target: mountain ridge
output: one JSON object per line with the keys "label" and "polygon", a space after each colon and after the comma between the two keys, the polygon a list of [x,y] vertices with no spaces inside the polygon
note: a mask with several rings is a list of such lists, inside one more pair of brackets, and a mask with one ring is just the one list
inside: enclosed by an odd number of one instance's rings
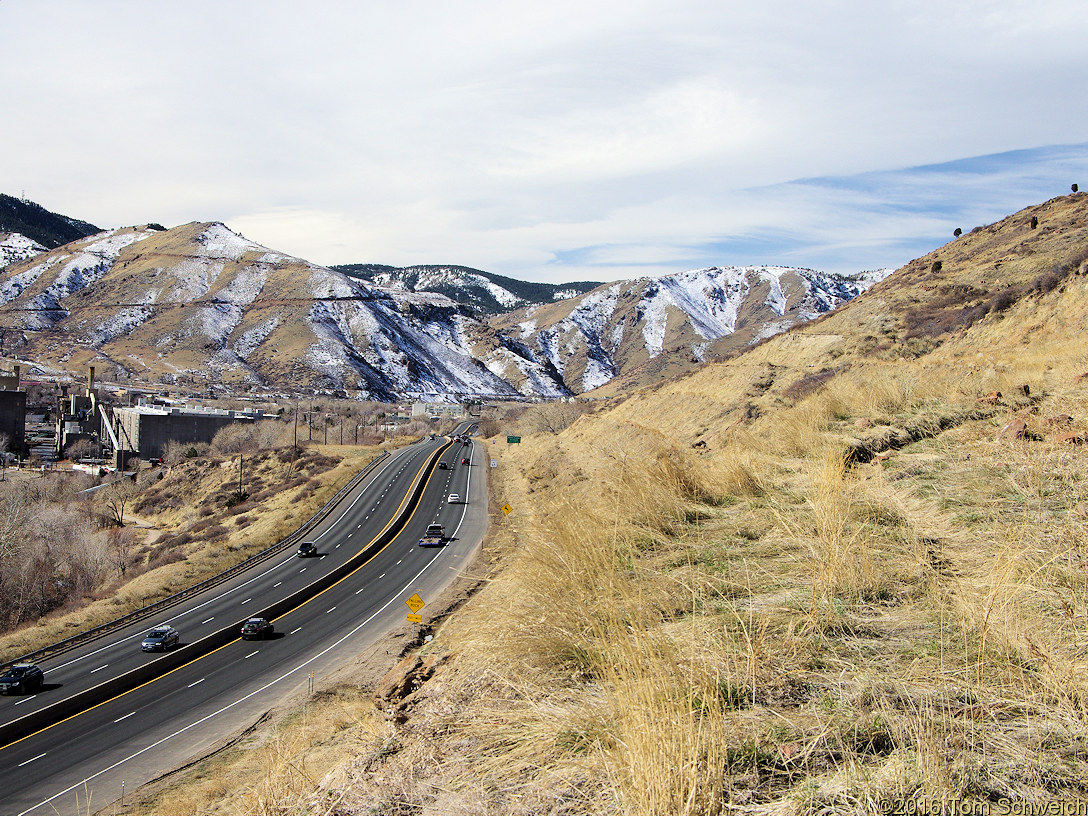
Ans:
{"label": "mountain ridge", "polygon": [[417,265],[398,267],[376,264],[334,265],[330,268],[372,284],[415,292],[426,291],[442,294],[459,303],[466,303],[483,314],[492,315],[535,303],[552,301],[586,293],[600,286],[601,282],[574,282],[557,284],[522,281],[498,274],[459,265]]}
{"label": "mountain ridge", "polygon": [[[222,389],[305,388],[371,399],[480,397],[516,399],[569,397],[606,386],[637,383],[691,367],[816,316],[857,296],[883,273],[851,279],[787,267],[718,267],[613,283],[538,284],[522,282],[467,267],[352,265],[353,276],[245,240],[220,222],[191,222],[168,230],[155,224],[102,231],[50,250],[20,237],[11,246],[22,253],[0,273],[0,306],[6,314],[7,348],[44,367],[71,371],[93,363],[102,372],[166,383],[213,385]],[[546,295],[547,301],[517,306],[528,295]]]}
{"label": "mountain ridge", "polygon": [[102,231],[101,228],[75,218],[54,213],[34,202],[0,193],[0,233],[17,233],[48,249],[56,248],[64,244]]}

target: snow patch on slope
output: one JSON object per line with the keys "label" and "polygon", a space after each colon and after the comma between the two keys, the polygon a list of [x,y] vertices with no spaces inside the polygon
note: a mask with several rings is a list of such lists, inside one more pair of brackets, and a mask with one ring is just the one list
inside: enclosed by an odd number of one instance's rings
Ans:
{"label": "snow patch on slope", "polygon": [[122,249],[136,242],[147,238],[155,233],[151,230],[134,231],[125,229],[109,231],[93,237],[72,255],[61,256],[60,261],[66,261],[52,284],[43,292],[30,300],[28,304],[30,308],[49,310],[59,308],[61,300],[74,292],[82,290],[99,279],[110,270]]}
{"label": "snow patch on slope", "polygon": [[246,252],[263,251],[265,248],[233,232],[222,223],[217,222],[210,225],[196,240],[204,247],[204,256],[210,258],[238,261]]}
{"label": "snow patch on slope", "polygon": [[273,315],[263,321],[255,327],[244,332],[234,345],[233,350],[242,360],[246,360],[280,324],[280,319],[279,315]]}
{"label": "snow patch on slope", "polygon": [[9,264],[26,260],[47,251],[46,247],[42,246],[32,239],[19,233],[0,233],[0,269]]}
{"label": "snow patch on slope", "polygon": [[7,303],[19,297],[23,291],[39,279],[46,271],[60,262],[63,257],[51,256],[42,262],[12,277],[0,284],[0,303]]}

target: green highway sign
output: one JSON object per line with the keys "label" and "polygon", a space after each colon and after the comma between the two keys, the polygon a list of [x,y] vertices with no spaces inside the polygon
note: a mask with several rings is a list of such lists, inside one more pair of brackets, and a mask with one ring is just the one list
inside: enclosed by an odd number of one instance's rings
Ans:
{"label": "green highway sign", "polygon": [[521,436],[507,436],[507,440],[508,444],[521,443]]}

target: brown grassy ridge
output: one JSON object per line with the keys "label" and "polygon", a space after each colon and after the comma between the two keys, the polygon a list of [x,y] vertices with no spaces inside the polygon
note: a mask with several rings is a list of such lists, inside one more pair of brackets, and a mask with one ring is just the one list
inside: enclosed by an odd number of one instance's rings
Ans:
{"label": "brown grassy ridge", "polygon": [[[1021,247],[1033,239],[1014,302],[924,341],[910,332],[929,290],[891,283],[822,322],[762,344],[737,359],[602,407],[555,434],[524,430],[520,446],[490,439],[489,454],[498,460],[493,503],[515,508],[498,522],[491,549],[502,565],[467,606],[445,623],[426,650],[447,660],[411,701],[403,723],[360,712],[356,757],[323,765],[325,776],[283,787],[259,808],[235,798],[188,812],[222,813],[664,814],[881,812],[881,803],[924,797],[941,802],[1016,800],[1036,804],[1088,799],[1088,552],[1088,460],[1082,448],[1060,441],[1064,433],[1088,431],[1088,286],[1074,264],[1087,243],[1081,226],[1088,199],[1077,195],[1046,204],[1052,241],[1024,224],[1024,214],[967,236],[940,251],[945,276],[975,275]],[[1000,428],[1019,416],[1036,438],[998,439]],[[1054,287],[1029,285],[1041,269],[1066,269]],[[868,439],[875,458],[852,465],[849,452]]]}

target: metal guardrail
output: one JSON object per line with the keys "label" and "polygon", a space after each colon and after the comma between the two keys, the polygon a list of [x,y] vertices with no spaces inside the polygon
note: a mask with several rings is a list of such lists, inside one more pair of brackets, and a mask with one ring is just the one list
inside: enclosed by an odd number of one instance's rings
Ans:
{"label": "metal guardrail", "polygon": [[255,565],[287,549],[313,529],[335,504],[354,488],[382,462],[391,455],[386,451],[370,462],[312,517],[297,530],[281,540],[220,573],[160,600],[106,623],[19,657],[4,664],[36,661],[63,653],[129,624],[157,613],[221,583]]}

